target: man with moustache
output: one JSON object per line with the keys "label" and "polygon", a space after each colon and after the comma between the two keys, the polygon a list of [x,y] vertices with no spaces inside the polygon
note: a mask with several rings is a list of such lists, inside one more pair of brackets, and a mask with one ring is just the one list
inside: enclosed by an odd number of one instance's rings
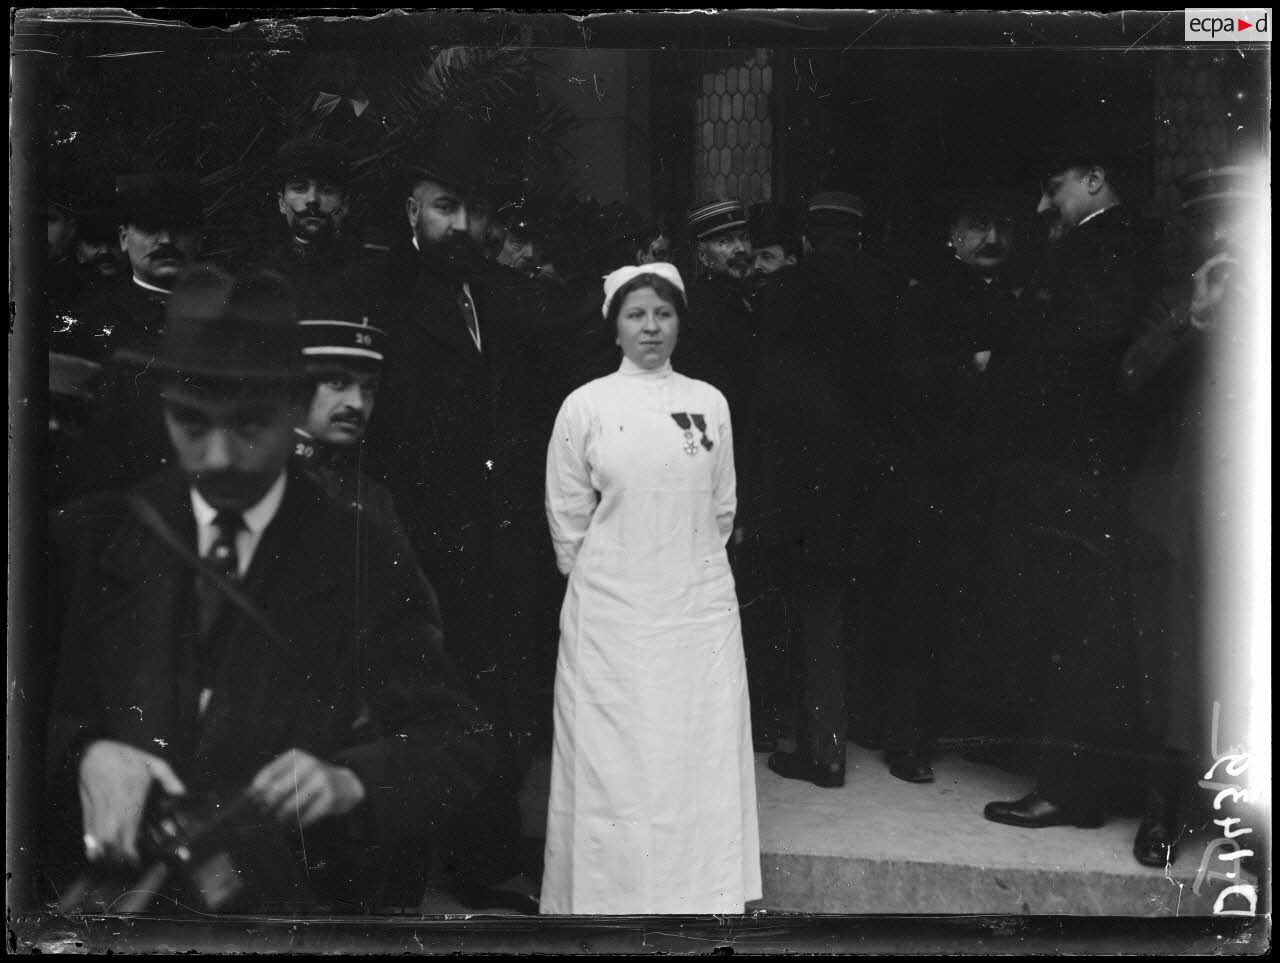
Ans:
{"label": "man with moustache", "polygon": [[[689,316],[696,320],[683,335],[680,352],[674,361],[681,374],[715,385],[726,397],[734,423],[735,454],[742,465],[749,432],[747,412],[754,386],[756,361],[756,333],[750,298],[753,269],[753,253],[745,209],[738,200],[724,200],[702,205],[689,212],[686,227],[695,264],[694,279],[688,287]],[[739,476],[740,498],[742,485],[751,481]]]}
{"label": "man with moustache", "polygon": [[[405,176],[408,235],[382,261],[357,268],[348,282],[355,313],[380,326],[397,345],[397,363],[386,371],[381,388],[380,412],[367,441],[369,470],[390,488],[419,562],[437,587],[452,654],[463,667],[469,688],[495,721],[504,752],[496,782],[457,836],[466,843],[446,860],[466,899],[479,906],[503,899],[483,891],[520,873],[517,851],[520,825],[516,794],[531,760],[532,740],[549,717],[555,641],[554,608],[539,596],[558,584],[545,528],[541,463],[558,403],[539,386],[558,383],[539,352],[539,340],[568,313],[549,302],[554,289],[485,259],[482,250],[492,218],[494,189],[504,181],[490,134],[480,123],[448,120],[414,154]],[[532,909],[528,881],[522,881],[523,892],[509,897],[518,907]]]}
{"label": "man with moustache", "polygon": [[285,229],[279,243],[262,261],[261,266],[281,273],[293,284],[303,317],[320,317],[331,311],[341,293],[337,285],[342,272],[365,253],[357,240],[344,229],[349,213],[351,171],[348,153],[342,146],[327,141],[300,138],[286,142],[278,151],[275,170],[278,187],[277,204]]}
{"label": "man with moustache", "polygon": [[120,247],[118,235],[118,219],[111,205],[103,204],[88,207],[77,212],[78,235],[76,256],[86,288],[123,277],[130,264]]}
{"label": "man with moustache", "polygon": [[[932,782],[931,760],[939,727],[948,722],[937,710],[955,701],[939,699],[939,685],[956,656],[977,641],[962,634],[976,629],[977,589],[973,574],[985,568],[975,550],[984,534],[976,521],[985,516],[973,480],[990,469],[990,453],[984,444],[988,366],[994,353],[1001,353],[1018,319],[1018,292],[1009,276],[1014,243],[1014,201],[988,186],[946,192],[935,204],[938,263],[907,289],[893,333],[899,460],[885,490],[890,505],[882,562],[891,571],[886,632],[876,654],[884,679],[881,735],[890,772],[906,782]],[[979,687],[967,683],[959,695]]]}
{"label": "man with moustache", "polygon": [[1003,414],[1001,465],[987,496],[1003,523],[994,528],[993,575],[1004,582],[1006,597],[999,608],[1013,619],[1000,634],[1010,639],[1009,658],[1023,663],[1034,704],[1033,734],[1043,740],[1035,790],[1021,799],[987,804],[986,819],[1025,828],[1101,825],[1126,776],[1115,760],[1135,743],[1137,705],[1131,607],[1123,558],[1129,529],[1126,511],[1131,472],[1138,450],[1138,422],[1117,376],[1159,277],[1150,239],[1127,200],[1127,162],[1137,151],[1125,148],[1125,131],[1133,128],[1095,114],[1065,125],[1050,142],[1037,212],[1044,218],[1051,242],[1045,267],[1024,293],[1029,313],[1002,353],[993,353],[988,369],[996,405]]}
{"label": "man with moustache", "polygon": [[[61,511],[53,520],[54,634],[62,649],[49,741],[56,874],[81,851],[100,875],[126,875],[174,844],[177,890],[160,893],[205,912],[366,911],[385,901],[383,870],[405,845],[428,836],[474,797],[490,766],[492,741],[441,650],[438,612],[409,559],[384,531],[331,499],[290,462],[296,428],[305,414],[302,341],[289,287],[277,274],[235,276],[201,265],[184,275],[166,307],[166,330],[155,349],[127,352],[127,359],[160,383],[159,404],[177,463],[123,495],[101,494]],[[202,823],[212,831],[183,838],[188,827]]]}
{"label": "man with moustache", "polygon": [[312,477],[329,495],[368,514],[371,519],[391,531],[401,530],[390,492],[363,472],[364,440],[373,412],[382,375],[385,346],[385,333],[362,319],[360,323],[341,320],[304,320],[299,322],[304,338],[303,351],[307,382],[314,388],[304,423],[298,427],[294,455]]}
{"label": "man with moustache", "polygon": [[165,306],[174,282],[200,251],[202,210],[198,180],[193,173],[159,172],[117,178],[118,243],[130,266],[124,277],[105,282],[70,312],[65,352],[105,364],[94,433],[116,454],[116,471],[93,482],[94,487],[118,487],[133,484],[172,461],[172,450],[165,432],[154,381],[137,378],[131,367],[116,362],[117,353],[155,351],[163,330]]}
{"label": "man with moustache", "polygon": [[202,211],[198,180],[194,174],[181,172],[158,172],[123,176],[117,178],[118,244],[130,265],[125,277],[102,287],[70,312],[76,320],[84,356],[103,361],[113,350],[136,348],[157,341],[163,326],[165,303],[178,275],[200,252]]}

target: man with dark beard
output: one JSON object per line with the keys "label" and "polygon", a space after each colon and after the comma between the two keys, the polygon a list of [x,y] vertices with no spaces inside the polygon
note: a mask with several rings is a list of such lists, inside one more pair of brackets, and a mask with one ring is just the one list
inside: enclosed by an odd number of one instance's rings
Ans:
{"label": "man with dark beard", "polygon": [[[554,670],[555,623],[542,624],[540,591],[557,584],[543,510],[542,458],[560,398],[540,397],[538,385],[555,382],[539,365],[534,334],[566,318],[565,312],[546,303],[553,289],[485,259],[481,247],[490,226],[493,187],[500,177],[489,136],[478,126],[450,122],[416,152],[406,178],[406,214],[411,233],[381,261],[359,267],[344,282],[355,302],[353,316],[369,317],[397,344],[397,362],[384,373],[379,417],[372,425],[367,445],[370,472],[390,488],[418,560],[437,588],[453,654],[466,672],[468,686],[496,722],[504,751],[499,777],[457,836],[467,846],[445,857],[465,902],[487,907],[502,899],[485,890],[516,877],[521,869],[516,850],[520,828],[516,795],[531,758],[531,740],[550,715],[550,688]],[[527,881],[518,881],[524,892],[510,898],[520,907],[533,910]]]}
{"label": "man with dark beard", "polygon": [[337,283],[342,272],[363,254],[361,246],[344,228],[349,213],[350,161],[344,147],[327,141],[299,138],[283,144],[277,156],[276,173],[279,189],[277,204],[285,225],[285,235],[263,261],[262,266],[282,274],[293,284],[303,317],[322,317],[331,312],[340,292]]}

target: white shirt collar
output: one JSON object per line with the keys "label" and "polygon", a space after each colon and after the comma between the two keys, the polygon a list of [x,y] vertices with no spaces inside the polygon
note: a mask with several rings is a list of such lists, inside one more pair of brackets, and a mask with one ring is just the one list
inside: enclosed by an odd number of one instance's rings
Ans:
{"label": "white shirt collar", "polygon": [[1116,206],[1119,206],[1116,204],[1112,204],[1093,212],[1080,220],[1076,225],[1077,228],[1087,223],[1091,220],[1095,218]]}
{"label": "white shirt collar", "polygon": [[[286,473],[283,471],[267,492],[257,503],[241,513],[245,527],[237,535],[238,568],[241,577],[247,572],[253,556],[265,530],[277,513],[282,502],[286,484]],[[218,513],[192,485],[189,490],[191,503],[197,524],[198,551],[202,558],[208,553],[217,536],[213,523]]]}
{"label": "white shirt collar", "polygon": [[144,282],[135,275],[132,278],[134,284],[148,291],[165,294],[168,295],[172,293],[170,289],[166,289]]}

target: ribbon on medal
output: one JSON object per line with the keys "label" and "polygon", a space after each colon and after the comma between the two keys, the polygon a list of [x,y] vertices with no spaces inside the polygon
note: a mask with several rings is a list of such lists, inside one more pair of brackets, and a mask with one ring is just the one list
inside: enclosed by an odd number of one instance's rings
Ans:
{"label": "ribbon on medal", "polygon": [[679,428],[683,431],[685,440],[684,451],[690,456],[696,455],[699,442],[695,442],[692,428],[696,427],[701,435],[700,443],[704,449],[710,451],[714,445],[706,435],[706,423],[704,415],[681,412],[672,412],[671,416]]}

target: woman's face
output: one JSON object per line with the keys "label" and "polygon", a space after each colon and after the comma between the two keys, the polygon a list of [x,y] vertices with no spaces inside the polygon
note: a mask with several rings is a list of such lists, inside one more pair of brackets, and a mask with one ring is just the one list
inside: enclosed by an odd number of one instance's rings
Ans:
{"label": "woman's face", "polygon": [[671,356],[677,340],[679,320],[675,306],[662,298],[650,287],[636,289],[628,294],[622,304],[617,319],[617,343],[622,349],[624,356],[640,367],[652,370],[662,367]]}

